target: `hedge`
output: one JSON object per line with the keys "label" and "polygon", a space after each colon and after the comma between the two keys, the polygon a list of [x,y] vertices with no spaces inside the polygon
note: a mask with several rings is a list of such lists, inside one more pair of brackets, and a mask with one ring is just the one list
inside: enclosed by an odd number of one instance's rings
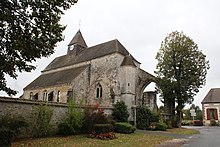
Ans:
{"label": "hedge", "polygon": [[133,132],[137,129],[135,127],[128,123],[124,122],[118,122],[114,124],[115,131],[119,133],[127,133],[125,134],[135,133]]}

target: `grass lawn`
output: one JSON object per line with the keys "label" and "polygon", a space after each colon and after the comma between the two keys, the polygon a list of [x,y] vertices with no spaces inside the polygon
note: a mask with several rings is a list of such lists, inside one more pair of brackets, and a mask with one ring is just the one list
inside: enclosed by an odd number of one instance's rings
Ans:
{"label": "grass lawn", "polygon": [[165,132],[167,132],[175,134],[181,134],[190,135],[195,134],[199,134],[199,131],[197,130],[192,129],[180,128],[175,128],[171,129],[167,129],[167,131]]}
{"label": "grass lawn", "polygon": [[143,146],[148,147],[154,146],[155,144],[159,144],[164,141],[170,140],[173,138],[169,137],[162,136],[143,134],[139,133],[129,134],[122,134],[116,133],[116,135],[117,139],[109,140],[104,140],[94,139],[88,138],[82,135],[77,135],[65,137],[53,137],[45,138],[31,139],[16,141],[12,143],[12,147],[103,147],[101,146],[110,147],[118,147],[116,146],[125,147],[131,147],[135,146],[136,147],[140,146],[143,147]]}

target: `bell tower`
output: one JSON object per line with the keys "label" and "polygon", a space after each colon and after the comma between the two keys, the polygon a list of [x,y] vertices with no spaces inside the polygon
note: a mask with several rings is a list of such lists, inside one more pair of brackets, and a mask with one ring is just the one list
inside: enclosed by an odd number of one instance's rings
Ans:
{"label": "bell tower", "polygon": [[67,54],[71,54],[76,56],[82,51],[87,48],[87,45],[84,39],[80,30],[78,30],[78,31],[72,39],[68,45],[68,49]]}

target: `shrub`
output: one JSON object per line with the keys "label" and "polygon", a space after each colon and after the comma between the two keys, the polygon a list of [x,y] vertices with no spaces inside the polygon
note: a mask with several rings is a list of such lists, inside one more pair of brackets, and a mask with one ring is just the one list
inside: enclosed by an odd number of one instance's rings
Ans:
{"label": "shrub", "polygon": [[6,146],[10,146],[15,133],[15,132],[9,129],[2,129],[1,127],[0,132],[0,146],[4,146],[2,147]]}
{"label": "shrub", "polygon": [[111,117],[108,117],[105,113],[104,115],[104,110],[100,108],[99,109],[99,104],[98,104],[94,106],[87,106],[84,110],[84,114],[83,125],[82,129],[83,127],[83,132],[86,133],[92,133],[90,132],[94,131],[94,125],[97,124],[107,124],[112,123],[112,121]]}
{"label": "shrub", "polygon": [[181,125],[184,126],[188,126],[193,125],[193,124],[192,120],[182,120]]}
{"label": "shrub", "polygon": [[217,126],[219,124],[214,120],[216,119],[210,119],[210,126]]}
{"label": "shrub", "polygon": [[153,130],[155,130],[166,131],[167,127],[167,125],[165,123],[161,122],[152,122],[150,125],[150,129]]}
{"label": "shrub", "polygon": [[36,137],[43,136],[48,136],[51,132],[51,126],[50,122],[53,114],[53,110],[51,106],[41,104],[39,105],[33,109],[33,121],[32,119],[34,134]]}
{"label": "shrub", "polygon": [[117,103],[113,105],[114,107],[112,114],[113,119],[117,122],[126,122],[128,121],[129,113],[127,109],[127,107],[124,101],[117,101]]}
{"label": "shrub", "polygon": [[126,122],[118,122],[114,124],[115,131],[119,133],[126,133],[127,134],[134,133],[135,129],[136,131],[135,127],[130,124]]}
{"label": "shrub", "polygon": [[[58,125],[58,134],[63,135],[71,135],[76,134],[80,132],[83,125],[83,118],[84,116],[81,108],[76,108],[76,104],[74,100],[70,100],[72,101],[69,101],[68,112],[66,117],[63,121],[63,122]],[[80,105],[82,105],[82,100],[81,103]]]}
{"label": "shrub", "polygon": [[19,116],[17,116],[5,115],[0,118],[0,146],[10,146],[11,143],[14,137],[16,137],[16,136],[19,132],[21,128],[27,127],[28,125],[23,117]]}
{"label": "shrub", "polygon": [[165,123],[161,122],[157,122],[155,125],[155,130],[166,131],[167,127],[167,125]]}
{"label": "shrub", "polygon": [[145,106],[139,106],[137,109],[137,127],[138,129],[142,129],[144,130],[149,128],[151,120],[152,120],[152,114],[149,109]]}
{"label": "shrub", "polygon": [[[150,122],[159,122],[160,120],[160,114],[155,112],[151,112],[150,118]],[[150,110],[149,109],[149,111],[150,111]]]}
{"label": "shrub", "polygon": [[93,129],[97,134],[106,133],[112,132],[113,128],[113,125],[111,124],[95,124],[94,127],[94,129]]}

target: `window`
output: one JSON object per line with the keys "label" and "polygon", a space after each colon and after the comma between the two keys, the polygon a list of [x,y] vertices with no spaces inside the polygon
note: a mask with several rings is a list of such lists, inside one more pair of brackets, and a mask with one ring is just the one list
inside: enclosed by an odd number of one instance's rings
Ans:
{"label": "window", "polygon": [[30,92],[30,98],[32,101],[33,97],[33,92]]}
{"label": "window", "polygon": [[96,98],[102,98],[102,88],[101,84],[98,84],[96,91]]}
{"label": "window", "polygon": [[47,92],[48,91],[44,90],[43,97],[43,101],[47,101]]}
{"label": "window", "polygon": [[38,100],[38,93],[37,93],[33,96],[34,100]]}
{"label": "window", "polygon": [[53,99],[53,91],[49,93],[48,96],[48,101],[51,101],[52,103]]}
{"label": "window", "polygon": [[217,109],[207,109],[207,120],[213,119],[218,120]]}
{"label": "window", "polygon": [[72,98],[73,100],[73,91],[71,90],[70,89],[67,93],[67,102],[69,102]]}
{"label": "window", "polygon": [[61,94],[59,90],[57,93],[57,102],[60,102],[60,98]]}

